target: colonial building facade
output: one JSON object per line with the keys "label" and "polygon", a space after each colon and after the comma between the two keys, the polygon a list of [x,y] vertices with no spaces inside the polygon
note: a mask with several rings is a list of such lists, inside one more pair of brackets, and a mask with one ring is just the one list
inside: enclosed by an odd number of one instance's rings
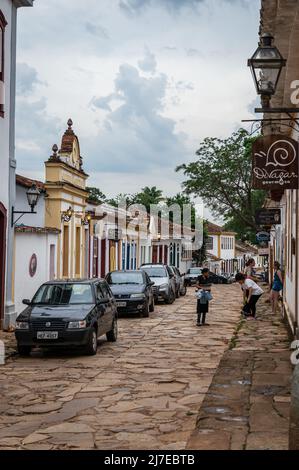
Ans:
{"label": "colonial building facade", "polygon": [[15,201],[15,172],[16,164],[14,151],[15,135],[15,88],[16,66],[16,37],[17,9],[20,7],[33,5],[33,0],[0,0],[0,156],[1,174],[0,197],[0,318],[1,324],[9,325],[11,319],[15,319],[15,310],[12,298],[12,272],[13,266],[12,262],[14,232],[11,226],[11,211]]}
{"label": "colonial building facade", "polygon": [[[281,262],[284,272],[283,310],[294,335],[299,336],[299,252],[299,194],[298,190],[273,191],[269,196],[266,202],[266,208],[279,208],[281,212],[281,224],[273,226],[271,230],[270,257],[270,263],[271,281],[273,277],[273,264],[275,260]],[[282,55],[287,61],[278,84],[277,92],[271,100],[271,107],[276,108],[299,108],[299,102],[294,101],[298,93],[294,95],[294,82],[297,81],[297,90],[299,77],[299,5],[298,1],[281,0],[279,3],[275,0],[262,0],[260,33],[271,33],[274,37],[275,43]],[[271,134],[281,134],[299,141],[299,115],[293,114],[293,118],[298,120],[290,123],[283,121],[277,122],[271,126],[264,126],[263,131],[264,135]],[[279,119],[288,117],[284,114],[278,115],[265,116]]]}
{"label": "colonial building facade", "polygon": [[207,242],[207,249],[208,261],[209,269],[214,272],[218,274],[225,273],[233,273],[236,269],[235,236],[235,232],[225,231],[222,227],[217,225],[210,222],[207,222],[208,237]]}

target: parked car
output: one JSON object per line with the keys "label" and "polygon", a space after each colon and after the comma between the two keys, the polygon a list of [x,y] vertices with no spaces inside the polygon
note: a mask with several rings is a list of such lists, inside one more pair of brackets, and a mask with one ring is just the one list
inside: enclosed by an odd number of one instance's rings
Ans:
{"label": "parked car", "polygon": [[215,284],[231,284],[232,282],[230,276],[226,275],[221,275],[210,272],[209,277],[210,278],[212,283]]}
{"label": "parked car", "polygon": [[117,309],[114,297],[106,281],[99,279],[92,280],[71,280],[51,281],[44,284],[39,288],[32,300],[26,299],[22,301],[27,307],[17,318],[15,335],[17,340],[18,350],[21,355],[29,355],[33,346],[47,347],[83,347],[88,355],[94,355],[97,351],[97,338],[105,334],[108,341],[114,342],[117,338]]}
{"label": "parked car", "polygon": [[158,264],[144,264],[139,268],[144,271],[145,271],[150,278],[152,282],[154,282],[153,290],[155,302],[159,300],[164,300],[166,304],[171,304],[174,302],[176,295],[176,287],[175,278],[169,266],[162,264],[156,263]]}
{"label": "parked car", "polygon": [[185,282],[187,286],[191,286],[192,284],[196,284],[197,280],[197,279],[202,273],[202,268],[197,267],[193,267],[193,268],[188,269],[186,274],[185,277]]}
{"label": "parked car", "polygon": [[152,287],[154,284],[146,273],[145,271],[127,271],[123,270],[121,271],[114,271],[107,274],[106,279],[116,300],[116,302],[118,313],[126,312],[139,313],[144,317],[148,317],[150,312],[154,312],[154,296]]}
{"label": "parked car", "polygon": [[171,266],[170,267],[175,276],[176,285],[177,289],[176,294],[177,299],[180,296],[185,296],[187,291],[186,285],[185,282],[185,273],[181,274],[180,270],[177,267]]}
{"label": "parked car", "polygon": [[181,283],[181,278],[180,274],[177,269],[173,266],[169,266],[169,268],[172,273],[174,277],[175,283],[175,290],[176,298],[178,298],[180,297]]}

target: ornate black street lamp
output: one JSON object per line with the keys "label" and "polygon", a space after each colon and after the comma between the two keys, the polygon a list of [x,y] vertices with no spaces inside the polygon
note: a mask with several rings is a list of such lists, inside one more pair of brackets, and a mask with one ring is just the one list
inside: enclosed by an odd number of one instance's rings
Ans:
{"label": "ornate black street lamp", "polygon": [[273,44],[273,36],[267,33],[262,35],[260,44],[250,60],[248,60],[248,66],[250,67],[254,80],[255,85],[257,92],[261,96],[263,107],[270,107],[270,99],[275,94],[280,76],[283,68],[286,64],[286,60],[282,56],[278,49]]}
{"label": "ornate black street lamp", "polygon": [[[11,224],[12,228],[19,220],[23,215],[28,214],[36,214],[36,210],[35,212],[34,209],[37,204],[40,194],[40,192],[35,184],[31,184],[33,185],[27,190],[26,194],[29,206],[31,207],[31,211],[15,211],[13,206],[12,209],[12,213]],[[14,219],[14,215],[16,214],[20,214],[20,215],[15,221]]]}
{"label": "ornate black street lamp", "polygon": [[287,62],[283,57],[277,47],[273,45],[273,36],[267,32],[261,36],[261,38],[259,46],[253,55],[248,61],[248,65],[251,70],[257,92],[261,96],[262,108],[255,108],[255,113],[268,114],[286,114],[289,118],[267,118],[248,120],[242,120],[242,122],[258,122],[262,125],[271,125],[277,122],[281,123],[287,121],[285,125],[297,131],[299,127],[299,120],[292,115],[299,113],[299,108],[294,107],[290,108],[282,107],[276,108],[272,108],[270,103],[271,97],[275,94],[283,67],[285,67]]}

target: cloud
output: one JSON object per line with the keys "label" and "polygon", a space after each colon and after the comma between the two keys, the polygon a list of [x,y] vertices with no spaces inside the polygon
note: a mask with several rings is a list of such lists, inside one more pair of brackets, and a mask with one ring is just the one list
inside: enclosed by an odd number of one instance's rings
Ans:
{"label": "cloud", "polygon": [[195,48],[190,48],[186,50],[186,52],[187,56],[192,57],[196,57],[203,58],[204,56],[204,54],[202,52]]}
{"label": "cloud", "polygon": [[154,54],[150,52],[150,51],[147,46],[145,49],[145,55],[143,59],[139,61],[138,60],[138,65],[141,70],[145,72],[150,72],[155,73],[157,64],[156,59]]}
{"label": "cloud", "polygon": [[[103,103],[108,111],[100,133],[93,141],[86,142],[89,155],[93,155],[93,163],[97,168],[101,167],[102,171],[109,172],[115,171],[123,173],[135,172],[134,174],[152,170],[158,167],[171,167],[171,172],[177,162],[181,161],[186,152],[184,141],[185,137],[182,133],[176,133],[175,126],[175,121],[163,115],[164,109],[164,102],[168,85],[168,80],[166,74],[161,74],[148,78],[140,75],[138,68],[128,64],[121,64],[114,83],[115,89],[113,93],[104,97],[94,98],[92,104],[94,108],[103,109]],[[111,101],[116,99],[121,100],[121,104],[112,111],[110,105]]]}
{"label": "cloud", "polygon": [[46,85],[46,83],[39,80],[37,70],[26,63],[17,63],[17,70],[16,91],[17,95],[27,96],[35,91],[37,85]]}
{"label": "cloud", "polygon": [[51,153],[51,149],[54,143],[60,144],[57,140],[61,133],[63,126],[60,120],[56,117],[49,115],[47,111],[47,101],[44,97],[36,101],[32,101],[28,99],[18,99],[16,109],[16,126],[17,130],[16,149],[17,160],[22,160],[22,168],[30,168],[43,169],[43,162],[48,158]]}
{"label": "cloud", "polygon": [[[169,11],[179,11],[184,8],[196,10],[200,4],[208,3],[209,2],[206,0],[146,0],[119,0],[119,7],[126,13],[130,15],[143,12],[146,7],[155,6],[161,6],[165,8]],[[221,0],[225,3],[238,3],[247,7],[252,0]]]}
{"label": "cloud", "polygon": [[99,24],[95,24],[89,21],[88,21],[85,23],[85,27],[88,32],[93,35],[96,36],[100,37],[104,39],[109,39],[109,36],[105,28],[103,27]]}

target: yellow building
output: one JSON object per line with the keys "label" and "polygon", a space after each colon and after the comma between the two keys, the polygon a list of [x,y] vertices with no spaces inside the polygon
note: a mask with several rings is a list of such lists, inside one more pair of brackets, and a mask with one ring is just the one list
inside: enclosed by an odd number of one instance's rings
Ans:
{"label": "yellow building", "polygon": [[82,158],[80,154],[80,150],[79,141],[72,128],[73,123],[71,119],[68,120],[68,128],[62,137],[61,146],[59,151],[57,145],[53,146],[53,154],[45,163],[46,176],[45,179],[45,188],[47,195],[45,207],[45,226],[58,229],[61,231],[59,236],[56,259],[57,259],[57,266],[56,270],[58,278],[78,278],[86,276],[88,272],[88,227],[85,223],[86,219],[86,201],[88,197],[88,193],[85,188],[88,176],[84,171],[82,165]]}

